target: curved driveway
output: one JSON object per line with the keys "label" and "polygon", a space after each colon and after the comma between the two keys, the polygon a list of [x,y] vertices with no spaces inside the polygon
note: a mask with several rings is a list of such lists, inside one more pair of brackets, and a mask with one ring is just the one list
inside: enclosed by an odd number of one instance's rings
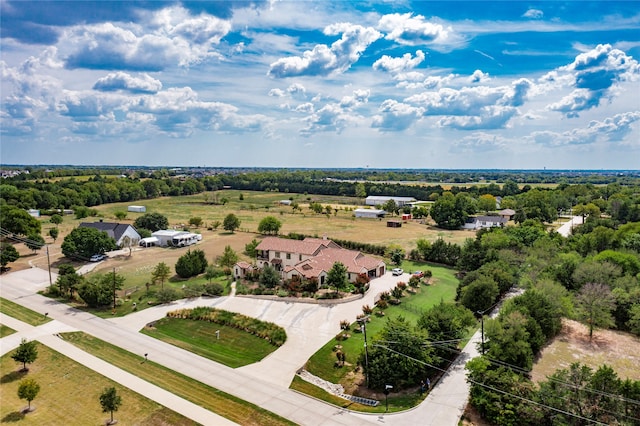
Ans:
{"label": "curved driveway", "polygon": [[[339,332],[340,320],[354,321],[364,304],[373,305],[374,298],[379,292],[393,288],[398,280],[408,281],[408,275],[396,278],[390,274],[372,281],[371,290],[363,298],[347,303],[332,305],[306,304],[238,297],[202,298],[181,301],[148,309],[119,318],[105,320],[36,294],[37,291],[48,286],[48,272],[35,268],[1,276],[1,296],[39,312],[45,312],[67,329],[81,330],[141,356],[146,353],[155,362],[262,407],[302,425],[363,425],[382,422],[393,425],[457,425],[468,397],[468,386],[465,380],[464,365],[470,357],[476,356],[475,343],[479,338],[477,334],[468,344],[461,358],[434,388],[421,405],[407,412],[381,416],[355,413],[340,409],[292,391],[288,387],[295,373],[313,353]],[[260,362],[236,369],[232,369],[137,332],[146,324],[163,317],[169,310],[196,306],[210,306],[240,313],[278,324],[286,329],[288,338],[284,345]],[[16,337],[9,336],[1,340],[3,354],[15,346]],[[46,344],[52,343],[44,324],[34,336]],[[184,413],[185,407],[178,407],[182,403],[177,399],[162,404],[178,412]],[[128,387],[131,378],[122,376],[105,374]],[[73,351],[72,358],[79,360],[89,355],[81,351]]]}

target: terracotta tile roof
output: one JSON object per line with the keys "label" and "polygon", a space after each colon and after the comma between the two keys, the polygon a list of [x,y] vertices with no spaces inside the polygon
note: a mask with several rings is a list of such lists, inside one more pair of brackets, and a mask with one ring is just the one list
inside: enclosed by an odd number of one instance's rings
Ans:
{"label": "terracotta tile roof", "polygon": [[329,240],[310,238],[301,241],[298,240],[274,237],[266,237],[260,242],[256,248],[257,250],[286,252],[307,255],[315,255],[323,248],[330,246],[340,247],[338,245]]}
{"label": "terracotta tile roof", "polygon": [[252,264],[245,261],[240,261],[236,263],[237,266],[243,269],[248,269],[253,267],[253,265]]}
{"label": "terracotta tile roof", "polygon": [[341,262],[347,269],[349,273],[361,274],[376,268],[383,262],[379,260],[356,251],[344,249],[326,248],[318,255],[310,259],[305,260],[295,265],[295,269],[300,273],[306,277],[317,276],[323,271],[328,272],[336,262]]}

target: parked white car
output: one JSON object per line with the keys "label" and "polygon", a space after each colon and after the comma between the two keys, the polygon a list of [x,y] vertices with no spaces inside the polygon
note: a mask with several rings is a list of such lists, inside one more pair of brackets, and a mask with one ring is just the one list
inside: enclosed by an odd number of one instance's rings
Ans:
{"label": "parked white car", "polygon": [[392,269],[392,275],[395,276],[399,276],[403,274],[403,269],[399,268],[396,268]]}

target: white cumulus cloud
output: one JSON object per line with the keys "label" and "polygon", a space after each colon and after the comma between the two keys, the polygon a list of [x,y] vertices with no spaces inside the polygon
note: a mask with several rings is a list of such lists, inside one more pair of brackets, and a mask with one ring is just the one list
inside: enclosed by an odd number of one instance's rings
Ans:
{"label": "white cumulus cloud", "polygon": [[353,63],[357,62],[361,55],[368,46],[382,36],[379,32],[372,28],[348,23],[340,23],[327,26],[323,32],[327,35],[336,35],[342,32],[342,37],[333,43],[330,47],[324,44],[318,44],[311,50],[307,50],[300,56],[281,58],[270,65],[268,75],[278,78],[307,75],[318,75],[325,76],[345,72]]}
{"label": "white cumulus cloud", "polygon": [[162,89],[162,83],[158,80],[153,78],[145,73],[138,76],[133,76],[124,72],[115,72],[97,80],[93,87],[95,90],[106,91],[124,90],[134,93],[156,93]]}

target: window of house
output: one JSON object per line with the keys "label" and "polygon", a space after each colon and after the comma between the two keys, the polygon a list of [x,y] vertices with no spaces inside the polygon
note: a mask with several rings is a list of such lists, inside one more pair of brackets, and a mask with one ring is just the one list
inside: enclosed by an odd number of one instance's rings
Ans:
{"label": "window of house", "polygon": [[303,255],[299,254],[299,261],[302,261],[302,256]]}
{"label": "window of house", "polygon": [[281,253],[279,252],[275,252],[275,256],[276,258],[280,258],[281,257]]}
{"label": "window of house", "polygon": [[291,254],[289,253],[286,254],[286,259],[289,260],[291,259]]}

